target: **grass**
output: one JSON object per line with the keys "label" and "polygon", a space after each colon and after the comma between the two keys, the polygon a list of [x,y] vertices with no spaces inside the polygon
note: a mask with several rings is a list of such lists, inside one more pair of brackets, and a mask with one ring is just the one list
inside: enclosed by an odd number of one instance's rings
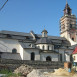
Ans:
{"label": "grass", "polygon": [[15,77],[22,75],[20,74],[16,74],[11,71],[10,71],[7,69],[2,69],[1,71],[0,69],[0,74],[6,74],[6,77],[14,76]]}

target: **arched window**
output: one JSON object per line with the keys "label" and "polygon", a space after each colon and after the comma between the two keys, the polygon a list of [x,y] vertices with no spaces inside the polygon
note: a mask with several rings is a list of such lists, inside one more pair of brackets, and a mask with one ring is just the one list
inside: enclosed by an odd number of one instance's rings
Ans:
{"label": "arched window", "polygon": [[43,46],[43,51],[44,49],[44,44]]}
{"label": "arched window", "polygon": [[17,53],[17,49],[13,48],[15,49],[12,49],[12,53]]}
{"label": "arched window", "polygon": [[51,61],[51,57],[49,56],[47,56],[46,59],[46,61]]}
{"label": "arched window", "polygon": [[73,42],[74,40],[74,38],[72,37]]}
{"label": "arched window", "polygon": [[48,46],[48,51],[49,49],[49,44]]}
{"label": "arched window", "polygon": [[34,62],[35,58],[35,53],[33,51],[31,54],[31,60],[33,60]]}
{"label": "arched window", "polygon": [[62,54],[60,54],[60,60],[62,63]]}

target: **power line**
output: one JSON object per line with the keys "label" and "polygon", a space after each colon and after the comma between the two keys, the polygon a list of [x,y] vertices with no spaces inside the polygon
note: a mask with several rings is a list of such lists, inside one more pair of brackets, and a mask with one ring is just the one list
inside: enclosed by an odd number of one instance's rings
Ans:
{"label": "power line", "polygon": [[0,9],[1,12],[2,9],[8,1],[9,0],[6,0],[6,1],[2,6]]}

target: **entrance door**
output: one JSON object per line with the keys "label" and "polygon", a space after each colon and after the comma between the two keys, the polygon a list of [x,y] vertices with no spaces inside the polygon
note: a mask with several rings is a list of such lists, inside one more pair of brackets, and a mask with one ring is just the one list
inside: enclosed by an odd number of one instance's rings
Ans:
{"label": "entrance door", "polygon": [[46,61],[51,61],[51,57],[49,56],[47,56],[46,59]]}
{"label": "entrance door", "polygon": [[73,58],[71,54],[70,57],[70,62],[73,62]]}
{"label": "entrance door", "polygon": [[34,62],[35,58],[35,53],[33,51],[31,54],[31,60],[33,60]]}

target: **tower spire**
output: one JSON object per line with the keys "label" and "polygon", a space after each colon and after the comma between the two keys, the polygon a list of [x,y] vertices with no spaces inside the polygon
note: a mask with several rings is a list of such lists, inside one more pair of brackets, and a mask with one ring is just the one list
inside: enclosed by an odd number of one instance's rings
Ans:
{"label": "tower spire", "polygon": [[67,0],[66,0],[66,4],[67,4]]}
{"label": "tower spire", "polygon": [[66,4],[64,10],[64,16],[67,15],[71,15],[71,9],[67,2],[67,0],[66,0]]}

